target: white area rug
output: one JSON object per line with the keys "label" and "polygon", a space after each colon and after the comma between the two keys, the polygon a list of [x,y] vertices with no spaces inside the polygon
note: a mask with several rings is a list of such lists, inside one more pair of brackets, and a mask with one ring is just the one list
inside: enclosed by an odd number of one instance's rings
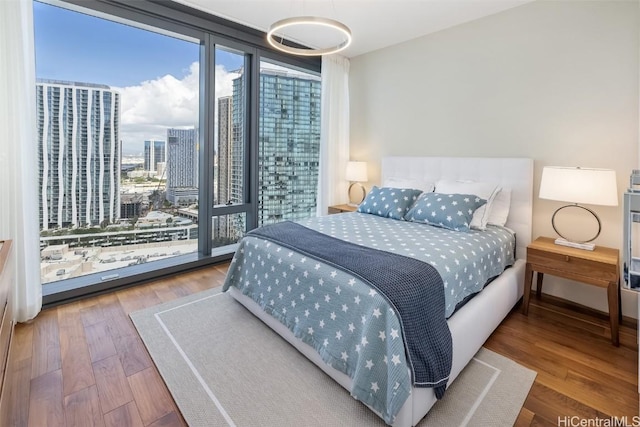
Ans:
{"label": "white area rug", "polygon": [[[131,314],[133,321],[185,419],[190,426],[385,426],[384,422],[314,365],[227,294],[221,294],[217,288]],[[483,347],[418,426],[511,426],[516,419],[537,373]]]}

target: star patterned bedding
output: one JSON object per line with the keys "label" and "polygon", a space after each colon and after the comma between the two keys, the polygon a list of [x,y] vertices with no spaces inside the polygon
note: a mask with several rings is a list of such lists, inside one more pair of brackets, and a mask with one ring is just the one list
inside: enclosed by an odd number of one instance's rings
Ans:
{"label": "star patterned bedding", "polygon": [[[412,258],[350,243],[331,237],[290,221],[285,221],[252,230],[249,234],[253,237],[262,238],[339,269],[358,278],[385,297],[400,323],[407,358],[412,374],[412,384],[417,387],[433,388],[438,399],[443,397],[451,368],[452,358],[452,339],[444,314],[444,296],[442,279],[435,268],[429,264]],[[431,309],[425,310],[425,305]],[[425,328],[425,323],[431,327]]]}
{"label": "star patterned bedding", "polygon": [[[410,394],[413,385],[405,350],[401,324],[395,312],[381,294],[354,275],[267,240],[249,235],[242,240],[232,262],[223,289],[234,286],[291,330],[295,336],[315,349],[326,363],[353,379],[351,394],[380,413],[385,422],[392,424],[396,415]],[[492,226],[483,231],[458,232],[418,223],[397,220],[359,213],[346,213],[299,221],[301,225],[344,241],[414,258],[433,265],[443,279],[446,318],[453,313],[457,305],[471,295],[480,291],[488,280],[498,275],[514,262],[515,237],[505,228]]]}

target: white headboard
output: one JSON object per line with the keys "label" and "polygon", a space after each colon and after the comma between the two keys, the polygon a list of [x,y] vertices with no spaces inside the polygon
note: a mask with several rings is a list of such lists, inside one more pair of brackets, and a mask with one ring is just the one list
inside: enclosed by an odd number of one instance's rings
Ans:
{"label": "white headboard", "polygon": [[387,178],[393,177],[400,178],[419,179],[434,183],[440,179],[471,180],[488,182],[497,184],[512,190],[510,212],[506,226],[516,232],[516,258],[526,258],[526,246],[531,242],[532,232],[533,161],[526,158],[474,158],[452,157],[384,157],[382,161],[382,183]]}

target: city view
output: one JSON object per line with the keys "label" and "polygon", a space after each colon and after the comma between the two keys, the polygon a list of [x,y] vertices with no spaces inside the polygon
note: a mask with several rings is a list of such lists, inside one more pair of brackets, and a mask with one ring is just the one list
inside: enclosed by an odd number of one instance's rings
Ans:
{"label": "city view", "polygon": [[[212,143],[214,148],[213,170],[207,173],[213,183],[213,206],[231,206],[245,203],[245,145],[246,89],[243,52],[216,47],[215,141],[201,141],[199,133],[199,83],[198,43],[175,38],[36,2],[33,10],[36,31],[37,95],[37,126],[40,181],[41,274],[42,284],[100,272],[102,280],[117,276],[117,268],[141,264],[197,251],[199,232],[199,143]],[[320,77],[264,61],[260,63],[258,155],[258,225],[315,216],[317,187],[320,129]],[[101,51],[93,60],[108,62],[111,72],[106,74],[101,66],[73,67],[68,64],[86,52],[81,43],[101,43],[83,33],[62,45],[48,39],[48,33],[65,24],[86,32],[100,24],[113,45],[110,52]],[[246,212],[212,216],[212,245],[218,247],[234,243],[246,232]],[[137,58],[128,46],[140,44],[166,53],[174,51],[185,60],[181,68],[165,69],[162,59]],[[163,67],[134,77],[151,62]],[[120,73],[119,63],[129,67]],[[127,46],[116,43],[120,36]],[[137,61],[145,62],[136,70]]]}

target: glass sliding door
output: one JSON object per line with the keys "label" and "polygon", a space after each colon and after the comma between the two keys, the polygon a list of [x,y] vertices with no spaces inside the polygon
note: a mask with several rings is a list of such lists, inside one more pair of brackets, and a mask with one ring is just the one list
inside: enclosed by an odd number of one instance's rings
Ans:
{"label": "glass sliding door", "polygon": [[119,18],[101,17],[34,1],[37,90],[37,133],[39,149],[41,278],[43,284],[94,274],[97,281],[118,277],[120,268],[145,264],[198,251],[198,220],[199,60],[200,40],[139,25]]}

